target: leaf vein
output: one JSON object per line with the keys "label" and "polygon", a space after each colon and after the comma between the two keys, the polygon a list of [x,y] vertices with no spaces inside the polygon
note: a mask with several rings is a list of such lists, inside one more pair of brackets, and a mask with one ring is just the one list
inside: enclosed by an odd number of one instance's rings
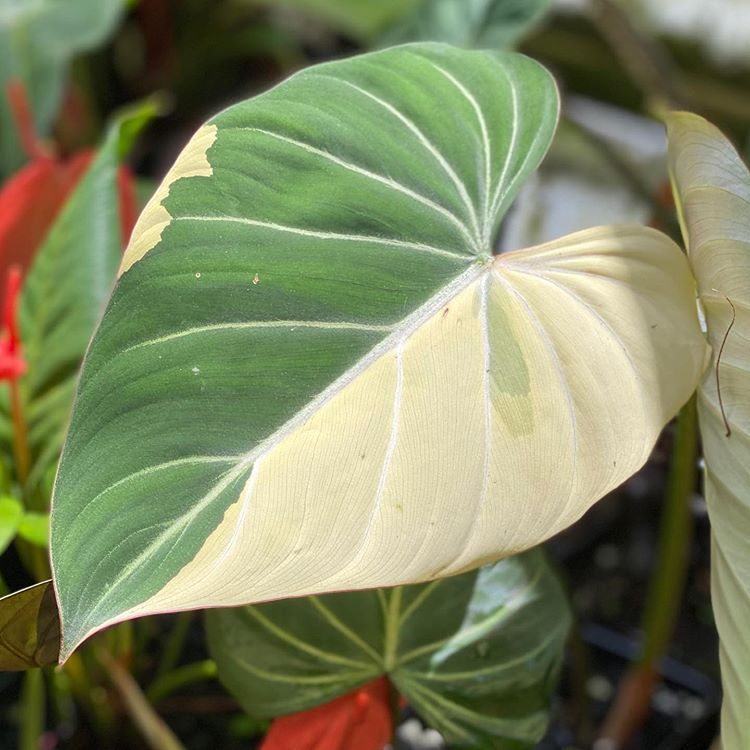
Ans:
{"label": "leaf vein", "polygon": [[466,259],[466,254],[440,248],[428,244],[368,235],[341,233],[313,230],[243,217],[229,216],[174,216],[171,221],[175,222],[184,221],[228,223],[234,223],[318,239],[352,242],[378,244],[406,249],[432,253],[440,256]]}
{"label": "leaf vein", "polygon": [[457,227],[467,241],[474,247],[476,243],[475,239],[463,221],[448,209],[422,194],[393,179],[377,173],[341,158],[328,151],[279,133],[260,128],[243,127],[238,129],[264,134],[327,160],[347,170],[382,184],[390,189],[401,193],[407,196],[438,213],[447,219]]}

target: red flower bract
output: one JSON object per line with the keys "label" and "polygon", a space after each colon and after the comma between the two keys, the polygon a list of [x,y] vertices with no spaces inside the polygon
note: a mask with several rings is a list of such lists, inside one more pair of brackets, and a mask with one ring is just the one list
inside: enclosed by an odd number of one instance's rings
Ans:
{"label": "red flower bract", "polygon": [[[22,143],[31,161],[8,180],[0,191],[0,280],[4,277],[10,267],[16,264],[23,272],[28,269],[34,256],[66,201],[88,168],[95,155],[93,150],[82,151],[65,160],[55,155],[36,137],[24,89],[17,83],[10,83],[7,92],[12,107]],[[119,171],[117,183],[123,240],[123,244],[127,243],[136,218],[134,181],[130,170],[123,166]],[[0,289],[0,305],[3,301],[3,293]]]}
{"label": "red flower bract", "polygon": [[0,337],[0,380],[15,380],[26,372],[26,363],[22,356],[21,343],[17,325],[17,308],[22,279],[20,270],[16,265],[8,270],[3,313],[3,328]]}
{"label": "red flower bract", "polygon": [[392,720],[389,705],[389,686],[386,678],[380,678],[344,696],[312,709],[276,719],[273,723],[260,750],[381,750],[390,741],[392,734]]}

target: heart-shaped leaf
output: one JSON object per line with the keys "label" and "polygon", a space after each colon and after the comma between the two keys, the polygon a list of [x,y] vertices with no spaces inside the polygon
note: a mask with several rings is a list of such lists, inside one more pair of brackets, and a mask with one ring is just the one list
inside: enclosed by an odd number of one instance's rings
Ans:
{"label": "heart-shaped leaf", "polygon": [[706,463],[705,490],[712,530],[712,600],[721,643],[721,663],[724,697],[722,716],[722,743],[725,750],[742,750],[750,745],[750,545],[750,173],[731,144],[719,130],[698,115],[674,113],[668,117],[670,166],[690,261],[698,281],[700,297],[714,358],[699,390],[699,419]]}
{"label": "heart-shaped leaf", "polygon": [[223,682],[250,715],[267,718],[302,710],[324,703],[384,673],[430,725],[440,730],[453,744],[478,748],[515,748],[540,739],[546,727],[549,695],[556,682],[570,619],[564,593],[545,561],[543,552],[534,550],[467,574],[425,584],[385,590],[345,593],[209,612],[207,617],[209,644]]}
{"label": "heart-shaped leaf", "polygon": [[51,552],[62,617],[64,657],[90,632],[121,619],[155,612],[256,602],[310,593],[417,582],[457,573],[537,544],[578,518],[592,503],[643,465],[660,430],[692,392],[705,363],[705,344],[695,317],[693,280],[680,250],[662,234],[641,228],[603,228],[492,260],[500,220],[526,176],[542,158],[554,129],[558,104],[553,81],[540,66],[520,55],[463,51],[440,45],[409,45],[307,69],[261,97],[228,109],[198,131],[142,215],[123,261],[122,274],[87,356],[53,498]]}

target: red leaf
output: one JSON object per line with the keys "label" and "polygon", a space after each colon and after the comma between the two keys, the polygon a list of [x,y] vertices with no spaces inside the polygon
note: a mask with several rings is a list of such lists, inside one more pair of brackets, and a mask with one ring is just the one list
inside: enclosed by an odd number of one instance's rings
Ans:
{"label": "red leaf", "polygon": [[135,187],[135,179],[133,174],[129,167],[125,166],[121,166],[118,171],[117,180],[119,203],[119,208],[123,248],[124,248],[128,243],[138,216],[137,199]]}
{"label": "red leaf", "polygon": [[82,153],[65,162],[61,162],[51,157],[39,157],[16,173],[0,191],[0,278],[4,278],[9,267],[15,264],[26,270],[67,198],[85,171],[91,160],[91,153]]}
{"label": "red leaf", "polygon": [[351,693],[312,709],[276,719],[273,723],[260,750],[382,750],[392,737],[392,720],[389,705],[389,685],[385,676]]}
{"label": "red leaf", "polygon": [[12,80],[7,84],[6,91],[9,105],[15,122],[16,128],[22,147],[30,159],[34,159],[52,155],[48,146],[39,138],[34,127],[32,111],[23,84],[18,80]]}
{"label": "red leaf", "polygon": [[[95,152],[91,150],[82,151],[66,160],[58,158],[50,153],[34,133],[27,101],[22,88],[13,83],[8,85],[8,93],[24,146],[33,160],[7,181],[0,191],[0,279],[4,278],[9,268],[15,264],[26,271],[63,206],[92,162]],[[123,246],[127,243],[135,223],[137,210],[133,175],[126,166],[118,170],[117,185],[121,222]],[[4,293],[0,290],[0,307],[3,303]]]}

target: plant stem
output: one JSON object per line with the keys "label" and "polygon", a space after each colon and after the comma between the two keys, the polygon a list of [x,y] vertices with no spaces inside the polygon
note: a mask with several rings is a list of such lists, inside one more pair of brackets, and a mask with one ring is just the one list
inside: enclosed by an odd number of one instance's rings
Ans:
{"label": "plant stem", "polygon": [[40,746],[40,738],[44,731],[45,717],[45,697],[43,673],[41,669],[31,669],[24,675],[21,693],[21,705],[18,750],[37,750]]}
{"label": "plant stem", "polygon": [[193,617],[193,612],[184,612],[177,615],[174,626],[171,631],[165,644],[162,657],[157,667],[151,686],[148,690],[154,689],[154,685],[175,668],[182,653],[184,645]]}
{"label": "plant stem", "polygon": [[686,578],[693,527],[689,503],[696,481],[697,435],[696,398],[694,394],[679,414],[668,477],[665,504],[660,531],[658,558],[649,586],[642,626],[644,636],[640,657],[627,671],[620,682],[616,698],[605,720],[600,736],[610,741],[613,748],[623,747],[642,724],[649,712],[651,695],[659,675],[659,663],[666,651],[677,621]]}
{"label": "plant stem", "polygon": [[70,690],[80,704],[87,712],[93,725],[98,733],[102,735],[108,735],[113,725],[113,717],[111,707],[104,700],[95,700],[94,696],[98,696],[101,691],[94,690],[98,686],[93,683],[92,676],[93,672],[85,662],[84,655],[88,649],[83,649],[72,654],[63,668],[68,678]]}
{"label": "plant stem", "polygon": [[186,750],[173,732],[155,711],[132,676],[114,659],[106,651],[98,650],[97,657],[107,671],[112,683],[119,694],[127,711],[148,746],[154,750]]}
{"label": "plant stem", "polygon": [[401,694],[397,688],[389,678],[386,678],[388,683],[389,695],[389,704],[391,715],[392,726],[391,733],[391,744],[395,746],[396,734],[401,718]]}
{"label": "plant stem", "polygon": [[155,704],[183,688],[196,683],[214,679],[218,673],[216,663],[211,659],[186,665],[165,674],[153,682],[146,692],[147,698]]}
{"label": "plant stem", "polygon": [[9,383],[10,389],[10,401],[13,430],[13,446],[16,468],[21,489],[25,488],[29,473],[31,460],[28,442],[26,421],[24,417],[18,381],[12,378]]}
{"label": "plant stem", "polygon": [[685,108],[680,95],[681,73],[663,47],[656,40],[643,36],[636,27],[627,11],[610,0],[591,0],[592,20],[618,59],[623,69],[642,92],[646,94],[650,104],[659,106],[665,104],[671,108]]}
{"label": "plant stem", "polygon": [[385,614],[384,641],[384,659],[383,664],[385,672],[389,672],[395,667],[399,636],[400,616],[402,593],[402,587],[396,587],[391,590],[387,610]]}
{"label": "plant stem", "polygon": [[53,715],[53,722],[56,724],[64,723],[74,726],[76,719],[76,708],[69,675],[64,669],[53,669],[49,676],[50,702]]}
{"label": "plant stem", "polygon": [[673,633],[678,616],[688,566],[690,545],[693,532],[693,521],[689,503],[696,484],[697,438],[697,423],[696,400],[694,395],[683,408],[679,415],[668,479],[666,501],[660,532],[658,561],[650,584],[643,622],[644,644],[639,663],[655,665],[665,652]]}
{"label": "plant stem", "polygon": [[568,640],[568,648],[570,656],[570,681],[571,687],[570,708],[571,720],[575,733],[576,738],[585,745],[590,745],[594,728],[591,721],[590,700],[586,690],[586,684],[591,674],[591,660],[588,646],[581,636],[580,622],[576,616],[573,622]]}

